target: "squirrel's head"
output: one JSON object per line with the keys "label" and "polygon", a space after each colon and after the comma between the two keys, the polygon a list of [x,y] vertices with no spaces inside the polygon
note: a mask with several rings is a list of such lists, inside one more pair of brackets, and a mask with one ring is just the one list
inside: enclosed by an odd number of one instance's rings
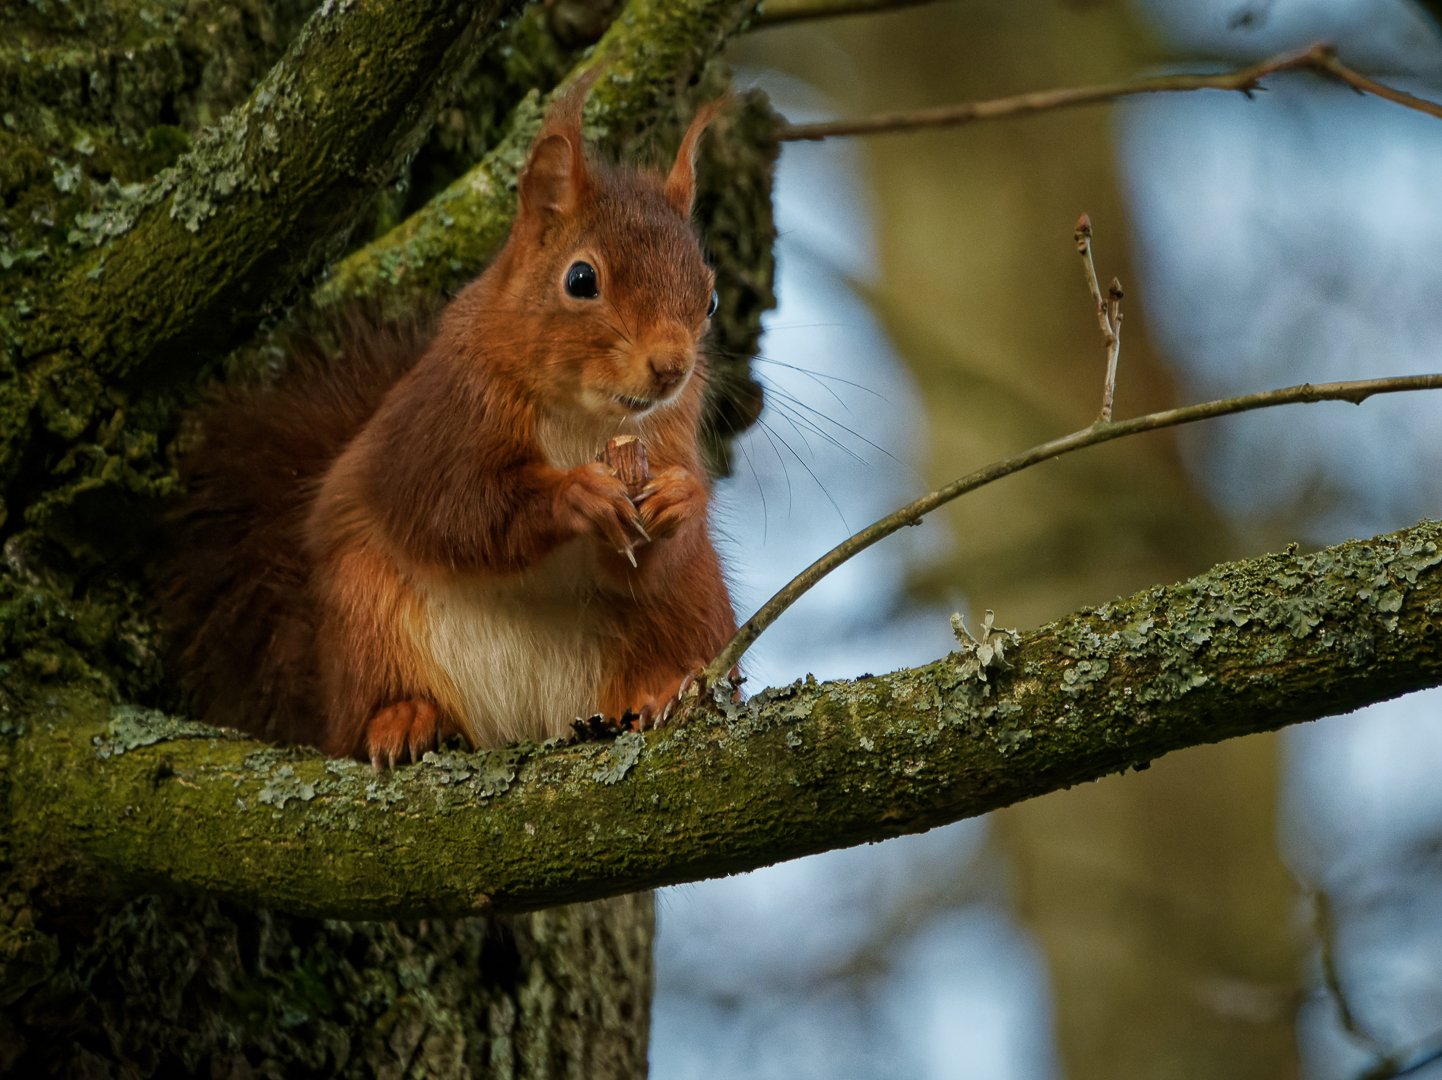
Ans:
{"label": "squirrel's head", "polygon": [[503,310],[507,329],[524,333],[512,355],[519,363],[518,374],[543,397],[545,406],[608,421],[641,418],[690,394],[699,401],[699,380],[693,379],[699,359],[699,347],[716,304],[713,277],[690,221],[695,188],[694,161],[698,140],[723,103],[715,101],[696,114],[666,175],[601,162],[588,155],[582,138],[581,111],[590,79],[557,98],[532,148],[519,183],[519,208],[510,238],[486,275],[489,304]]}

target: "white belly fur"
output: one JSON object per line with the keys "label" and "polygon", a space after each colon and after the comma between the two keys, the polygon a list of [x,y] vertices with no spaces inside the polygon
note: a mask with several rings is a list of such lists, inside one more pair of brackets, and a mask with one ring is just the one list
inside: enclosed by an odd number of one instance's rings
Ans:
{"label": "white belly fur", "polygon": [[450,681],[463,715],[456,717],[476,746],[495,746],[528,739],[539,740],[570,733],[571,720],[597,712],[608,626],[604,597],[597,592],[595,558],[580,540],[557,550],[527,574],[507,579],[456,579],[425,582],[417,591],[424,607],[422,648]]}

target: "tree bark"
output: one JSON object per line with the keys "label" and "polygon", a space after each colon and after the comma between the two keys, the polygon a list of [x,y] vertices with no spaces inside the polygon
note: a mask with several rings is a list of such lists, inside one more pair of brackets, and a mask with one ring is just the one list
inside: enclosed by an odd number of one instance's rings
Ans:
{"label": "tree bark", "polygon": [[[653,915],[650,893],[555,909],[518,919],[477,918],[409,923],[358,923],[289,918],[196,896],[149,895],[70,918],[54,937],[28,932],[14,907],[1,947],[10,962],[0,1018],[0,1071],[7,1075],[157,1076],[554,1077],[629,1080],[644,1073],[647,1049]],[[17,958],[27,964],[23,979],[12,969]]]}

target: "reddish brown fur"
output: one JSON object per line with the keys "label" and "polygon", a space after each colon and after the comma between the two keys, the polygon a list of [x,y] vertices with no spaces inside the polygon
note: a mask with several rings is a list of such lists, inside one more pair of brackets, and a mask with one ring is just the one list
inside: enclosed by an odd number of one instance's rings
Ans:
{"label": "reddish brown fur", "polygon": [[349,440],[370,417],[387,391],[425,349],[427,334],[418,326],[381,329],[360,320],[341,329],[349,342],[342,360],[332,361],[319,345],[308,343],[295,352],[283,382],[259,391],[235,389],[218,396],[200,415],[203,440],[186,455],[181,475],[191,493],[176,522],[177,542],[169,563],[171,581],[164,598],[167,620],[180,647],[179,659],[202,716],[210,722],[245,729],[282,742],[319,742],[315,607],[310,598],[312,567],[303,549],[304,524],[316,483]]}
{"label": "reddish brown fur", "polygon": [[[330,753],[385,760],[418,755],[449,731],[467,731],[463,699],[437,657],[427,654],[426,604],[444,582],[545,581],[552,553],[575,540],[593,547],[587,616],[607,643],[593,707],[608,714],[660,709],[690,672],[716,652],[735,628],[730,603],[707,526],[708,493],[698,440],[705,363],[699,352],[713,282],[689,223],[692,153],[710,112],[697,118],[667,179],[592,162],[583,154],[577,94],[555,107],[532,150],[510,239],[485,274],[465,288],[444,312],[432,342],[352,340],[343,363],[321,372],[309,361],[269,392],[232,399],[208,417],[184,533],[187,545],[172,605],[204,716],[276,738],[316,743]],[[652,481],[636,500],[605,467],[589,462],[611,434],[640,433],[651,463]],[[571,298],[562,287],[567,267],[580,258],[596,267],[600,299]],[[695,368],[677,395],[635,420],[620,399],[662,400]]]}

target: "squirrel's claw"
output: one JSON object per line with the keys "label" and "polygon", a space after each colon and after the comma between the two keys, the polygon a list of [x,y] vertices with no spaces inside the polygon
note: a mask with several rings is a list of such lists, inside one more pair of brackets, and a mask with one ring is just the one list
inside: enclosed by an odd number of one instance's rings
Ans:
{"label": "squirrel's claw", "polygon": [[571,469],[560,495],[561,519],[563,526],[579,533],[588,532],[604,539],[619,553],[634,545],[634,534],[642,531],[636,524],[639,517],[623,482],[609,472],[604,464],[597,462]]}
{"label": "squirrel's claw", "polygon": [[668,689],[656,695],[641,705],[637,712],[639,719],[639,727],[644,730],[661,728],[669,724],[695,683],[696,677],[704,666],[704,662],[698,660],[693,666],[693,670],[689,671]]}
{"label": "squirrel's claw", "polygon": [[650,537],[663,538],[674,534],[686,522],[704,514],[707,496],[704,484],[686,469],[679,467],[670,467],[657,473],[638,497],[642,527]]}

